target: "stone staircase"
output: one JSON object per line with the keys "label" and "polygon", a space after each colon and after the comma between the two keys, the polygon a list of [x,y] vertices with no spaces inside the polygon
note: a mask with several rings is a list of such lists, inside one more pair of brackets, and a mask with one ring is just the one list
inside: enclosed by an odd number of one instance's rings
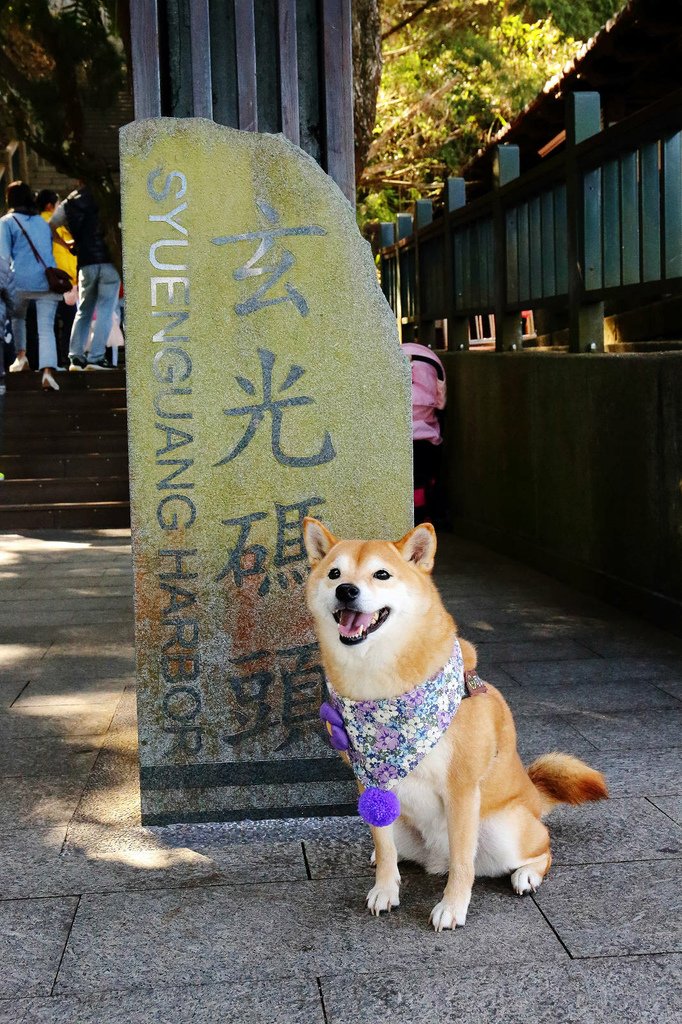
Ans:
{"label": "stone staircase", "polygon": [[129,525],[129,507],[125,369],[104,372],[58,373],[59,392],[42,392],[39,373],[6,374],[7,394],[0,401],[3,406],[0,428],[0,469],[6,479],[0,481],[0,530],[125,527]]}

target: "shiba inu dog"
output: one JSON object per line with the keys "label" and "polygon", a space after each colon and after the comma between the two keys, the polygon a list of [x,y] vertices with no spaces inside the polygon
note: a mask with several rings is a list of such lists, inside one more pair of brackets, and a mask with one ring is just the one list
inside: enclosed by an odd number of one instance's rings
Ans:
{"label": "shiba inu dog", "polygon": [[[377,915],[399,905],[399,860],[414,860],[431,873],[449,874],[442,899],[433,909],[430,919],[436,931],[464,926],[475,876],[510,875],[513,889],[520,895],[537,889],[551,864],[549,833],[541,818],[559,803],[579,804],[609,796],[603,775],[567,753],[544,754],[526,770],[518,755],[513,717],[502,695],[493,686],[480,684],[475,695],[461,701],[450,721],[444,718],[442,734],[407,775],[392,778],[390,787],[399,799],[400,816],[389,826],[372,826],[376,879],[367,897],[368,910]],[[305,518],[304,539],[311,567],[305,594],[314,621],[330,691],[339,709],[372,708],[392,708],[391,699],[420,700],[425,680],[437,687],[454,648],[465,678],[476,669],[476,648],[457,635],[457,625],[446,610],[431,578],[437,539],[431,524],[421,524],[397,542],[338,540],[319,520]]]}

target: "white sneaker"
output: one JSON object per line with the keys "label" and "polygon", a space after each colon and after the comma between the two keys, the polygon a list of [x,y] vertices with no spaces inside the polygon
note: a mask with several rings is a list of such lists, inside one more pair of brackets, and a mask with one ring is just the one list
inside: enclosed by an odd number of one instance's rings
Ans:
{"label": "white sneaker", "polygon": [[21,372],[30,369],[29,363],[27,357],[23,355],[22,359],[16,358],[9,368],[9,372],[12,373]]}
{"label": "white sneaker", "polygon": [[44,369],[42,377],[42,387],[45,391],[51,389],[56,391],[60,390],[60,386],[55,380],[50,369]]}

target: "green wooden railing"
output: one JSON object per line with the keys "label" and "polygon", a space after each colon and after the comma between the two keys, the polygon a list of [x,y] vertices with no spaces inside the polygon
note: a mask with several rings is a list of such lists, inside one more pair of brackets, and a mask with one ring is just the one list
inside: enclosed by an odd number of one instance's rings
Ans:
{"label": "green wooden railing", "polygon": [[682,89],[616,125],[602,128],[599,93],[579,92],[567,96],[566,142],[562,151],[521,176],[518,146],[497,147],[494,189],[488,194],[466,204],[464,179],[449,179],[441,208],[434,211],[431,201],[417,200],[413,214],[399,214],[396,223],[382,223],[380,262],[382,288],[395,313],[404,341],[418,332],[422,340],[432,340],[435,321],[447,321],[448,348],[465,349],[469,344],[469,318],[482,314],[494,314],[496,329],[495,350],[506,351],[522,348],[520,311],[528,308],[561,312],[569,329],[569,349],[575,352],[604,350],[604,311],[646,303],[662,296],[682,294]]}

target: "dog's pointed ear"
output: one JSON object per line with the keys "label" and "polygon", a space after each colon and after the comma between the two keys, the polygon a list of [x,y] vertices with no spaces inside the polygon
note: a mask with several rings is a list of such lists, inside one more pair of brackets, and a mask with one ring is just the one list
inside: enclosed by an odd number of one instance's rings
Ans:
{"label": "dog's pointed ear", "polygon": [[402,557],[408,562],[425,572],[430,573],[433,569],[437,544],[435,529],[430,523],[422,523],[416,527],[395,544]]}
{"label": "dog's pointed ear", "polygon": [[305,517],[303,521],[303,538],[311,567],[317,565],[337,542],[337,538],[320,522],[312,517]]}

